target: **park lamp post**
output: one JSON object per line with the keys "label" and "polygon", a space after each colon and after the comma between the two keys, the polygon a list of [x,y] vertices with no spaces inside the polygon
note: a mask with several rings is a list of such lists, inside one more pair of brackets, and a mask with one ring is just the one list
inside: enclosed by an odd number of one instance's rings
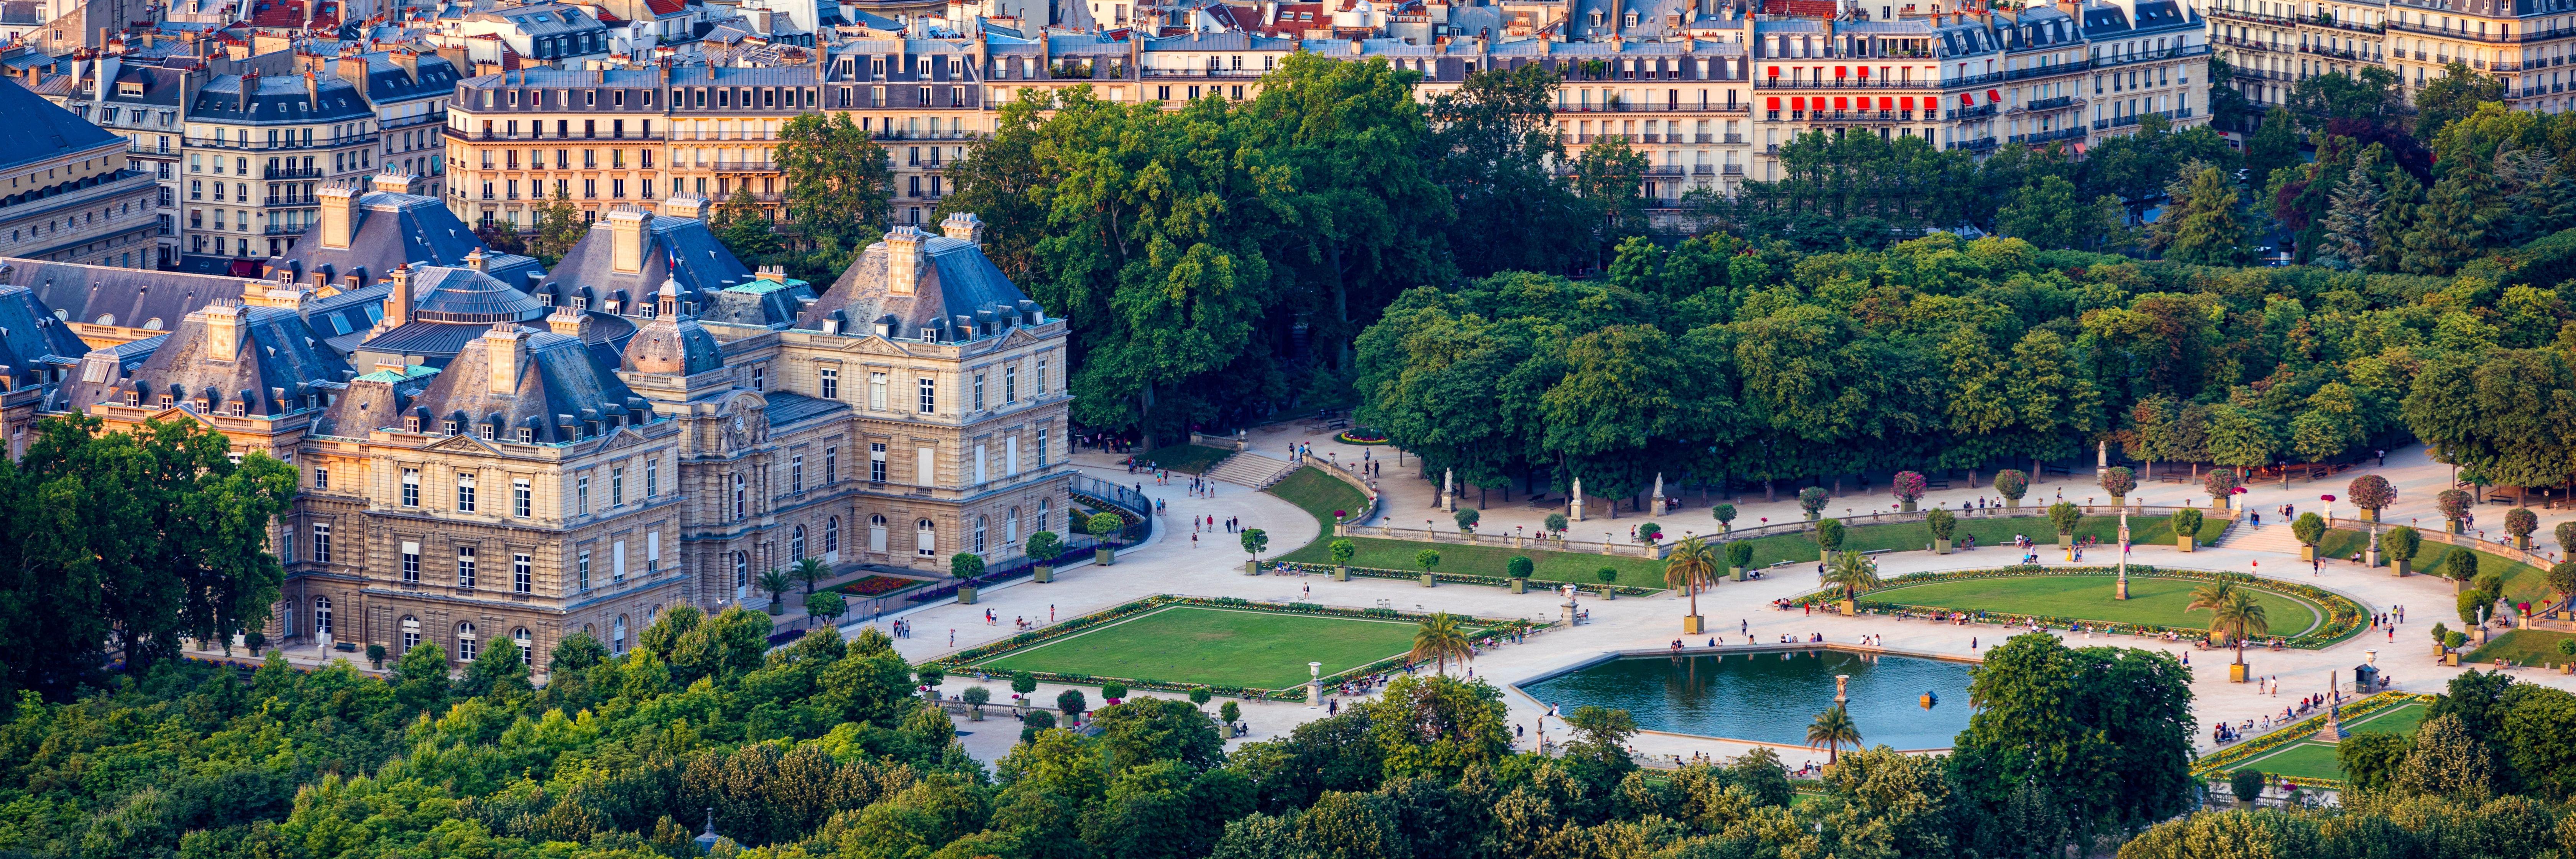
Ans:
{"label": "park lamp post", "polygon": [[2119,515],[2117,575],[2115,585],[2115,600],[2129,600],[2129,589],[2126,577],[2126,562],[2130,540],[2130,530],[2128,522],[2129,507],[2122,504]]}

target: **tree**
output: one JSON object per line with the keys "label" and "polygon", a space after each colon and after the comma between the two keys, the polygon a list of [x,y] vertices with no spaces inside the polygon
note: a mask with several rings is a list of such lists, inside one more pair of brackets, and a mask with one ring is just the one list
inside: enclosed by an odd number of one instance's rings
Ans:
{"label": "tree", "polygon": [[1346,538],[1339,538],[1328,544],[1328,553],[1333,563],[1337,565],[1347,565],[1356,553],[1357,547],[1354,542]]}
{"label": "tree", "polygon": [[772,616],[782,614],[784,609],[783,594],[795,588],[795,578],[787,571],[771,567],[759,576],[756,583],[760,589],[770,594],[768,613]]}
{"label": "tree", "polygon": [[2186,611],[2212,611],[2210,631],[2220,637],[2222,643],[2235,643],[2237,662],[2243,662],[2243,645],[2246,637],[2268,633],[2268,619],[2264,607],[2252,593],[2235,588],[2231,583],[2223,582],[2196,588]]}
{"label": "tree", "polygon": [[1847,529],[1840,520],[1828,518],[1818,522],[1815,527],[1813,537],[1816,544],[1823,552],[1831,553],[1839,550],[1846,539]]}
{"label": "tree", "polygon": [[1461,617],[1442,612],[1431,615],[1419,622],[1412,649],[1406,657],[1411,662],[1434,661],[1436,671],[1445,675],[1445,665],[1453,659],[1463,664],[1474,659],[1474,649]]}
{"label": "tree", "polygon": [[2115,504],[2123,503],[2122,499],[2138,486],[2133,473],[2129,468],[2116,466],[2105,470],[2098,478],[2100,487],[2113,497]]}
{"label": "tree", "polygon": [[1678,542],[1668,557],[1665,572],[1665,583],[1669,587],[1683,590],[1689,599],[1690,615],[1697,618],[1696,597],[1697,591],[1715,580],[1717,571],[1714,547],[1698,536],[1689,536]]}
{"label": "tree", "polygon": [[754,264],[766,263],[785,248],[776,230],[776,223],[751,195],[748,184],[737,184],[732,194],[717,205],[711,225],[716,238],[738,258]]}
{"label": "tree", "polygon": [[960,552],[953,555],[950,560],[950,575],[970,585],[975,583],[976,579],[984,574],[986,568],[983,556],[970,552]]}
{"label": "tree", "polygon": [[1415,562],[1426,576],[1440,563],[1441,557],[1438,551],[1433,549],[1423,549],[1416,552],[1414,558]]}
{"label": "tree", "polygon": [[1590,214],[1592,254],[1615,246],[1625,238],[1643,234],[1647,229],[1643,183],[1649,165],[1645,154],[1621,142],[1595,141],[1573,158],[1569,180],[1572,188]]}
{"label": "tree", "polygon": [[[1465,275],[1478,277],[1504,270],[1562,271],[1575,249],[1569,240],[1585,222],[1582,200],[1550,173],[1550,165],[1564,158],[1564,145],[1552,118],[1558,77],[1543,67],[1526,65],[1491,68],[1468,75],[1456,88],[1433,96],[1427,109],[1434,131],[1425,144],[1454,212],[1477,213],[1477,217],[1452,219],[1442,226],[1451,231],[1448,243]],[[1498,226],[1509,234],[1492,233]]]}
{"label": "tree", "polygon": [[969,687],[961,691],[960,700],[971,708],[976,718],[980,719],[982,714],[982,707],[991,701],[991,693],[988,687],[978,685]]}
{"label": "tree", "polygon": [[808,615],[822,620],[827,624],[847,613],[848,608],[846,596],[836,591],[807,594],[804,605]]}
{"label": "tree", "polygon": [[2063,535],[2072,535],[2083,517],[2082,509],[2071,502],[2057,502],[2048,508],[2047,515],[2056,533]]}
{"label": "tree", "polygon": [[2396,773],[2413,750],[2411,739],[2406,735],[2382,732],[2361,731],[2353,733],[2337,745],[2337,759],[2345,771],[2348,783],[2360,791],[2385,790],[2393,784]]}
{"label": "tree", "polygon": [[1880,588],[1883,583],[1878,579],[1876,562],[1860,552],[1840,552],[1835,555],[1826,572],[1822,583],[1841,591],[1843,599],[1852,600],[1862,593]]}
{"label": "tree", "polygon": [[[1949,760],[1951,781],[1970,805],[1996,822],[2009,815],[2018,794],[2032,784],[2049,786],[2044,806],[2063,816],[2078,833],[2095,828],[2127,830],[2186,811],[2195,779],[2190,770],[2194,728],[2190,671],[2170,654],[2116,647],[2067,648],[2061,640],[2043,633],[2015,636],[1990,650],[1970,681],[1970,703],[1977,708]],[[1996,833],[1979,833],[1982,840],[1994,841]]]}
{"label": "tree", "polygon": [[2249,767],[2235,770],[2229,777],[2231,792],[2240,803],[2250,804],[2256,801],[2267,782],[2267,777],[2260,771]]}
{"label": "tree", "polygon": [[1828,750],[1830,767],[1838,762],[1838,753],[1840,746],[1848,744],[1857,747],[1863,738],[1843,705],[1837,704],[1819,714],[1807,729],[1807,743],[1810,748],[1822,747]]}
{"label": "tree", "polygon": [[1510,754],[1510,727],[1499,689],[1480,681],[1472,683],[1443,675],[1407,675],[1390,682],[1377,697],[1350,705],[1364,720],[1366,733],[1382,766],[1380,777],[1391,780],[1420,775],[1452,782],[1475,765],[1493,766]]}
{"label": "tree", "polygon": [[1178,699],[1140,698],[1115,703],[1096,712],[1092,724],[1101,729],[1100,744],[1105,762],[1114,773],[1165,761],[1175,762],[1196,771],[1216,766],[1223,758],[1223,740],[1218,736],[1213,723],[1192,704]]}
{"label": "tree", "polygon": [[1453,520],[1461,532],[1472,533],[1481,516],[1480,512],[1473,507],[1458,509],[1453,515]]}
{"label": "tree", "polygon": [[2354,270],[2370,267],[2376,255],[2374,225],[2379,221],[2382,205],[2382,194],[2364,162],[2358,163],[2332,194],[2322,240],[2312,256],[2316,264],[2338,270]]}
{"label": "tree", "polygon": [[2414,528],[2407,526],[2399,526],[2389,530],[2382,538],[2381,543],[2383,548],[2393,560],[2411,563],[2421,543],[2421,536]]}
{"label": "tree", "polygon": [[830,578],[830,570],[820,558],[809,556],[798,560],[792,568],[792,574],[796,580],[802,583],[806,594],[812,595],[816,586],[822,581]]}
{"label": "tree", "polygon": [[2270,178],[2276,170],[2291,167],[2300,161],[2300,136],[2295,128],[2296,123],[2286,106],[2274,106],[2264,116],[2260,126],[2247,143],[2244,158],[2245,166],[2253,183],[2260,183]]}
{"label": "tree", "polygon": [[2415,135],[2418,139],[2431,140],[2453,121],[2474,114],[2480,104],[2501,101],[2506,84],[2504,80],[2471,70],[2465,61],[2455,60],[2444,67],[2441,76],[2425,83],[2415,91],[2413,99],[2417,112]]}
{"label": "tree", "polygon": [[2212,469],[2203,479],[2205,492],[2211,496],[2214,505],[2224,505],[2242,483],[2235,469]]}
{"label": "tree", "polygon": [[1066,689],[1060,693],[1057,699],[1057,709],[1067,717],[1078,717],[1088,710],[1087,700],[1079,689]]}
{"label": "tree", "polygon": [[2429,199],[2419,213],[2414,228],[2406,233],[2401,270],[2412,273],[2438,275],[2450,273],[2490,244],[2489,234],[2505,216],[2504,201],[2494,191],[2488,172],[2480,169],[2453,166],[2434,185]]}
{"label": "tree", "polygon": [[2311,511],[2300,514],[2292,524],[2293,534],[2300,543],[2312,549],[2323,539],[2328,527],[2324,518]]}
{"label": "tree", "polygon": [[2013,191],[1997,215],[1998,232],[2003,235],[2024,240],[2040,249],[2087,248],[2110,251],[2126,245],[2123,209],[2116,196],[2103,195],[2083,204],[2076,185],[2058,175],[2043,175]]}
{"label": "tree", "polygon": [[1240,542],[1245,551],[1257,561],[1259,554],[1266,550],[1269,541],[1266,533],[1263,529],[1251,528],[1242,532],[1240,536]]}
{"label": "tree", "polygon": [[2179,205],[2166,213],[2150,243],[2172,262],[2203,265],[2245,265],[2254,259],[2248,244],[2251,231],[2239,211],[2240,194],[2234,184],[2219,167],[2205,167],[2189,179],[2177,201]]}
{"label": "tree", "polygon": [[1114,545],[1118,537],[1126,527],[1125,521],[1115,513],[1104,511],[1088,516],[1087,523],[1089,533]]}
{"label": "tree", "polygon": [[829,242],[839,248],[863,248],[883,232],[893,190],[889,153],[845,113],[803,113],[792,118],[781,127],[772,155],[785,185],[787,219],[791,229],[805,241],[815,243]]}
{"label": "tree", "polygon": [[1717,504],[1712,507],[1711,514],[1714,519],[1720,523],[1723,530],[1731,533],[1731,524],[1737,515],[1737,509],[1731,504]]}
{"label": "tree", "polygon": [[2375,474],[2358,476],[2348,485],[2346,498],[2358,508],[2369,512],[2375,520],[2378,512],[2393,504],[2396,499],[2396,491],[2385,478]]}
{"label": "tree", "polygon": [[1993,488],[2006,499],[2017,502],[2026,494],[2028,486],[2028,474],[2016,469],[2004,469],[1997,471],[1993,479]]}
{"label": "tree", "polygon": [[2479,556],[2475,551],[2462,548],[2456,548],[2443,554],[2441,565],[2443,577],[2459,582],[2469,582],[2477,577],[2480,564]]}
{"label": "tree", "polygon": [[2440,796],[2473,803],[2482,801],[2492,794],[2496,777],[2493,752],[2486,744],[2470,732],[2459,716],[2451,714],[2429,715],[2415,735],[2414,748],[2398,768],[2392,781],[2394,789],[2403,794]]}
{"label": "tree", "polygon": [[1030,535],[1024,545],[1023,552],[1034,564],[1047,565],[1051,564],[1063,554],[1065,547],[1061,538],[1055,532],[1042,530]]}
{"label": "tree", "polygon": [[1529,557],[1522,555],[1514,555],[1507,560],[1506,569],[1506,574],[1509,578],[1526,580],[1534,574],[1534,562]]}
{"label": "tree", "polygon": [[1935,540],[1948,541],[1952,539],[1956,529],[1957,517],[1945,509],[1936,507],[1927,513],[1925,522],[1928,530]]}
{"label": "tree", "polygon": [[546,267],[553,267],[573,245],[588,235],[590,222],[584,220],[580,209],[569,201],[566,187],[558,186],[552,203],[540,206],[532,212],[532,230],[526,240],[527,251]]}

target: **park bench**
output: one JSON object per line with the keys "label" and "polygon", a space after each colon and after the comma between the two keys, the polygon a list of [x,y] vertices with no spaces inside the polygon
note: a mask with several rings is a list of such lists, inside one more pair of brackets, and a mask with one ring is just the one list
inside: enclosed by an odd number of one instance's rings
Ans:
{"label": "park bench", "polygon": [[1950,488],[1950,481],[1946,478],[1927,478],[1926,483],[1927,489],[1934,490],[1946,490]]}
{"label": "park bench", "polygon": [[1886,549],[1866,550],[1861,553],[1865,556],[1875,556],[1890,553],[1897,550],[1892,549]]}
{"label": "park bench", "polygon": [[1347,429],[1350,425],[1349,419],[1331,419],[1325,423],[1325,428],[1329,430]]}

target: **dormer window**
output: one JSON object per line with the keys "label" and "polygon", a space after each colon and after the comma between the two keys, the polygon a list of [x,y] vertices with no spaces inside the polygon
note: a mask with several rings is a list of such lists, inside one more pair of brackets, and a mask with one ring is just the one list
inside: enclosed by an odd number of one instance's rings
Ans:
{"label": "dormer window", "polygon": [[919,339],[925,342],[935,342],[937,338],[937,331],[933,328],[922,328]]}
{"label": "dormer window", "polygon": [[247,417],[247,402],[236,402],[231,405],[231,414],[235,417]]}
{"label": "dormer window", "polygon": [[487,424],[478,425],[478,437],[484,440],[492,440],[496,437],[493,426],[487,423]]}
{"label": "dormer window", "polygon": [[533,443],[533,429],[528,427],[521,427],[516,430],[516,439],[518,443],[525,444]]}
{"label": "dormer window", "polygon": [[207,398],[201,397],[194,400],[194,406],[195,410],[201,413],[209,412],[210,404]]}
{"label": "dormer window", "polygon": [[129,407],[135,407],[140,405],[140,396],[138,392],[132,391],[126,391],[124,398],[124,404]]}
{"label": "dormer window", "polygon": [[405,431],[411,433],[418,433],[421,429],[421,419],[415,416],[405,417],[404,426]]}
{"label": "dormer window", "polygon": [[460,427],[457,421],[452,420],[442,421],[442,430],[444,435],[453,436],[459,434]]}

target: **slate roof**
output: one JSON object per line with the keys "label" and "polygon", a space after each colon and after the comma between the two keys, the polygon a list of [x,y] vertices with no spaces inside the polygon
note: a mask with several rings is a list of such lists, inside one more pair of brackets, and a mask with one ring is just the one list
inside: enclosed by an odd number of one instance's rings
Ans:
{"label": "slate roof", "polygon": [[180,273],[0,257],[0,283],[28,286],[59,320],[158,329],[174,325],[180,318],[216,300],[241,297],[248,278]]}
{"label": "slate roof", "polygon": [[122,142],[118,137],[56,105],[22,85],[0,86],[0,115],[9,119],[0,123],[0,171],[65,157],[74,153]]}
{"label": "slate roof", "polygon": [[380,282],[392,270],[403,265],[464,266],[469,253],[483,252],[485,271],[504,283],[523,288],[544,271],[535,258],[492,252],[467,225],[435,197],[370,190],[358,196],[351,239],[347,248],[326,248],[311,235],[284,254],[267,261],[270,271],[286,270],[301,282],[314,273],[325,273],[335,283],[354,273],[363,285]]}
{"label": "slate roof", "polygon": [[416,55],[417,79],[395,62],[391,51],[376,51],[358,55],[366,64],[366,98],[379,104],[429,98],[444,97],[452,93],[461,77],[456,67],[445,58],[435,54],[421,53]]}
{"label": "slate roof", "polygon": [[891,295],[888,285],[888,267],[893,253],[885,240],[869,246],[818,301],[807,307],[797,320],[796,328],[826,331],[825,322],[833,322],[841,333],[856,334],[882,333],[894,339],[921,339],[922,329],[935,329],[938,342],[956,342],[1000,334],[1012,325],[1037,321],[1043,311],[993,265],[977,244],[938,235],[925,235],[910,227],[897,227],[889,240],[908,232],[919,237],[924,263],[914,295]]}
{"label": "slate roof", "polygon": [[440,428],[439,421],[456,420],[463,427],[494,423],[504,428],[494,434],[511,439],[519,427],[529,427],[538,442],[561,443],[602,435],[619,425],[643,423],[655,419],[649,404],[635,394],[577,338],[523,327],[527,337],[528,360],[518,375],[515,391],[494,391],[491,385],[489,341],[477,336],[403,408],[402,414],[422,417],[424,432]]}
{"label": "slate roof", "polygon": [[[90,380],[91,368],[85,364],[70,406],[79,408],[98,403],[123,403],[126,390],[138,392],[143,405],[153,405],[159,395],[170,394],[178,405],[194,410],[196,398],[207,398],[209,411],[228,414],[234,402],[246,403],[250,416],[277,416],[307,409],[307,397],[338,386],[355,373],[346,361],[319,341],[296,312],[282,308],[244,307],[228,301],[187,314],[169,334],[155,339],[150,356],[115,379]],[[209,348],[209,317],[236,314],[240,317],[235,342],[231,349]],[[226,353],[234,356],[228,360],[214,357]]]}
{"label": "slate roof", "polygon": [[651,300],[666,282],[677,281],[679,301],[702,309],[714,306],[713,293],[754,279],[753,272],[720,243],[700,219],[646,214],[639,272],[614,271],[610,218],[601,218],[562,257],[534,291],[553,304],[566,304],[575,297],[585,298],[590,309],[610,309],[606,303],[616,301],[615,313],[638,314],[639,303]]}
{"label": "slate roof", "polygon": [[42,306],[32,291],[22,286],[0,286],[0,365],[0,371],[15,385],[30,385],[40,382],[40,370],[47,367],[72,365],[88,352],[88,347],[65,325]]}
{"label": "slate roof", "polygon": [[304,124],[364,118],[372,113],[353,85],[332,75],[313,79],[314,91],[307,92],[307,73],[292,75],[219,75],[212,78],[198,93],[189,115],[192,120],[235,123],[287,123]]}
{"label": "slate roof", "polygon": [[765,414],[773,429],[822,416],[849,411],[851,407],[847,403],[807,396],[785,391],[769,391],[762,394],[766,401]]}

